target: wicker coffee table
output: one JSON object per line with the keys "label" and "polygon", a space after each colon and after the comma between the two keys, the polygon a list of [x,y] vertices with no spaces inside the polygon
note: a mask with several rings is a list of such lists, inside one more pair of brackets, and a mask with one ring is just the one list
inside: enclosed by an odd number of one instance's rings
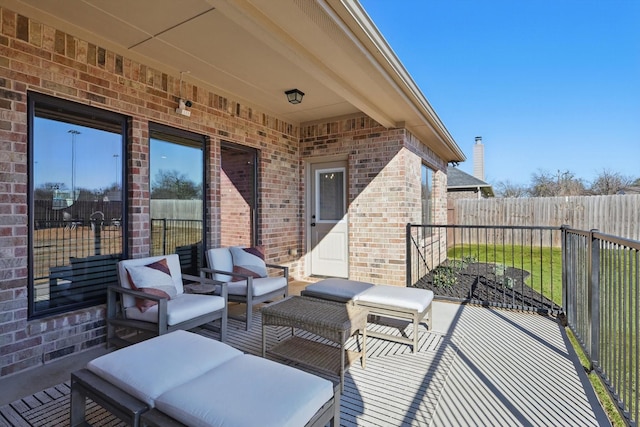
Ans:
{"label": "wicker coffee table", "polygon": [[[300,296],[293,296],[284,300],[274,303],[262,308],[262,354],[264,358],[267,352],[266,327],[271,326],[284,326],[292,328],[292,336],[269,349],[269,354],[336,374],[340,375],[341,388],[344,388],[344,372],[350,363],[361,357],[363,369],[366,364],[366,315],[365,311],[349,303],[341,303]],[[360,352],[346,351],[344,347],[347,340],[359,331],[363,334]],[[338,347],[300,337],[295,334],[295,329],[303,330],[331,341]]]}

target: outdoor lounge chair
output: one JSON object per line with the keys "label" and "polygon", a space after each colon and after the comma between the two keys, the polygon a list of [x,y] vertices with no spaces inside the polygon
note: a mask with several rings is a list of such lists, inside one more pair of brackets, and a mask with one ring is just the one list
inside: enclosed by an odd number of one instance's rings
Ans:
{"label": "outdoor lounge chair", "polygon": [[369,283],[336,278],[329,278],[307,286],[300,295],[342,302],[352,302],[357,306],[367,311],[367,316],[392,318],[407,321],[413,324],[413,337],[398,336],[378,331],[367,331],[367,336],[371,336],[411,345],[413,353],[417,352],[418,344],[418,325],[426,319],[430,327],[432,320],[432,303],[434,296],[433,291],[429,290],[385,285],[376,285]]}
{"label": "outdoor lounge chair", "polygon": [[226,340],[227,318],[227,294],[226,285],[219,286],[220,296],[210,295],[184,293],[183,281],[196,282],[213,286],[213,282],[203,277],[181,274],[179,257],[176,253],[169,255],[119,261],[117,268],[119,286],[110,286],[108,290],[107,311],[107,344],[122,347],[133,343],[117,335],[117,328],[124,328],[159,335],[179,329],[189,329],[199,326],[213,327],[210,322],[220,320],[220,333],[221,341]]}
{"label": "outdoor lounge chair", "polygon": [[[206,255],[208,267],[201,270],[220,283],[226,283],[228,287],[228,301],[246,304],[246,314],[243,320],[246,322],[246,331],[251,329],[253,305],[273,300],[280,297],[285,298],[288,294],[288,267],[266,263],[255,254],[260,251],[253,248],[229,247],[208,249]],[[282,276],[267,276],[267,268],[273,268],[282,270]]]}
{"label": "outdoor lounge chair", "polygon": [[249,426],[282,427],[340,425],[340,387],[330,381],[290,366],[255,356],[246,354],[228,345],[185,331],[176,331],[102,356],[88,363],[86,368],[71,374],[70,426],[85,425],[86,398],[90,399],[132,426],[221,426],[232,427]]}

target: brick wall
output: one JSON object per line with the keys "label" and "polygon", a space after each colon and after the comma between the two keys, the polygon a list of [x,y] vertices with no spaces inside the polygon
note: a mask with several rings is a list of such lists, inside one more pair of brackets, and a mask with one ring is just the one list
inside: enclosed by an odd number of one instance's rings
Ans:
{"label": "brick wall", "polygon": [[220,140],[261,149],[262,184],[259,190],[261,207],[259,214],[270,219],[263,222],[259,232],[270,262],[290,264],[294,276],[296,264],[285,248],[297,246],[299,233],[298,212],[298,128],[270,115],[186,82],[186,92],[193,101],[192,114],[188,119],[175,113],[180,78],[130,59],[5,9],[0,9],[0,365],[0,376],[8,375],[104,342],[104,305],[39,320],[27,320],[27,91],[34,91],[120,113],[130,117],[128,152],[128,184],[129,257],[148,256],[150,239],[149,210],[149,167],[148,122],[152,121],[206,135],[211,138],[208,176],[211,205],[208,218],[210,225],[209,246],[219,246],[221,242],[220,207]]}
{"label": "brick wall", "polygon": [[[349,279],[401,286],[405,285],[406,257],[405,228],[407,223],[421,223],[421,165],[425,163],[434,170],[433,178],[434,206],[434,219],[444,224],[446,220],[446,163],[404,129],[385,129],[369,117],[361,116],[301,128],[301,168],[308,167],[308,163],[314,159],[340,155],[348,160],[349,175],[348,190],[349,235]],[[301,195],[304,201],[306,189],[302,188]]]}
{"label": "brick wall", "polygon": [[[258,212],[259,223],[258,243],[265,245],[268,262],[290,265],[292,278],[304,275],[306,168],[311,157],[337,156],[348,160],[349,174],[350,252],[351,278],[404,286],[404,230],[406,222],[420,222],[420,165],[425,162],[434,170],[435,220],[444,223],[446,219],[446,164],[405,130],[384,128],[366,116],[346,118],[298,128],[271,115],[187,82],[182,89],[193,102],[190,119],[175,113],[180,78],[87,42],[0,7],[0,376],[9,375],[104,342],[104,305],[38,320],[27,319],[27,113],[26,98],[28,91],[38,92],[120,113],[129,116],[127,180],[129,257],[148,256],[150,242],[148,122],[152,121],[209,136],[207,183],[209,233],[207,237],[210,247],[221,246],[223,230],[220,143],[224,141],[259,149]],[[298,256],[289,255],[289,249],[297,249]]]}

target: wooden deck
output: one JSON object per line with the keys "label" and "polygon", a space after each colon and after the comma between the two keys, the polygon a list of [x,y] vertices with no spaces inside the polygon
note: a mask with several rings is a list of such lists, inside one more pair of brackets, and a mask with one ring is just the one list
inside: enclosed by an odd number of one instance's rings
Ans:
{"label": "wooden deck", "polygon": [[[607,420],[560,326],[553,320],[539,315],[435,302],[434,307],[434,331],[428,331],[421,326],[418,352],[414,355],[408,345],[370,338],[367,344],[367,367],[363,370],[357,361],[345,376],[345,389],[341,402],[342,426],[459,426],[466,425],[553,426],[566,425],[587,426],[608,425]],[[0,408],[0,425],[68,425],[68,394],[65,384],[45,390]],[[230,320],[228,344],[249,353],[261,355],[261,317],[256,315],[252,330],[246,333],[243,323]],[[269,346],[289,336],[290,328],[269,327],[268,340]],[[120,424],[95,408],[95,424],[113,426]],[[338,376],[310,370],[319,375],[336,380]],[[213,332],[197,330],[201,334],[217,338]],[[397,331],[393,326],[381,325],[374,327]],[[359,345],[355,339],[347,344],[355,349]],[[307,334],[301,334],[306,338],[314,338]]]}

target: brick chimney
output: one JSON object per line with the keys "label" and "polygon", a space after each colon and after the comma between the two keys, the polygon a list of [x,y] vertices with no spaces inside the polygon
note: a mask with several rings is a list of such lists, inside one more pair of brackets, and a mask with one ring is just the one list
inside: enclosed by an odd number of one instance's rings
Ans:
{"label": "brick chimney", "polygon": [[483,181],[485,180],[484,155],[484,147],[481,136],[477,136],[475,139],[475,144],[473,150],[473,176]]}

